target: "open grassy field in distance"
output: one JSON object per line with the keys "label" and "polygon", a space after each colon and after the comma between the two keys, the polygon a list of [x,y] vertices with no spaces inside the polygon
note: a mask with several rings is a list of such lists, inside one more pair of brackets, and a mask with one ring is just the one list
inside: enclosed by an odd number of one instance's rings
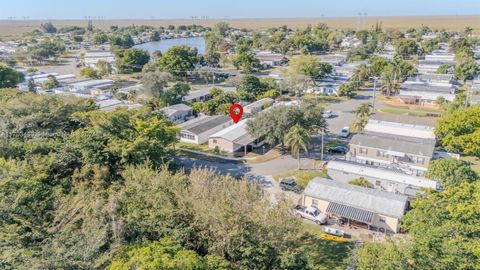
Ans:
{"label": "open grassy field in distance", "polygon": [[[316,25],[320,23],[328,24],[331,28],[340,29],[348,28],[357,29],[363,24],[368,30],[378,22],[381,22],[384,29],[393,28],[398,28],[404,30],[412,27],[417,28],[426,25],[434,29],[442,29],[459,31],[463,30],[466,26],[472,27],[476,33],[480,33],[480,16],[405,16],[383,17],[366,17],[364,22],[358,17],[345,17],[299,18],[239,19],[157,19],[146,20],[144,19],[118,20],[93,20],[94,26],[101,29],[106,30],[112,25],[122,26],[137,25],[149,25],[155,27],[173,25],[190,25],[194,23],[199,25],[212,26],[220,21],[226,21],[232,26],[238,28],[263,29],[277,26],[286,25],[292,28],[303,28],[309,25]],[[39,27],[41,23],[48,20],[0,20],[0,36],[12,36],[31,31]],[[57,28],[68,26],[87,26],[87,20],[50,20]]]}

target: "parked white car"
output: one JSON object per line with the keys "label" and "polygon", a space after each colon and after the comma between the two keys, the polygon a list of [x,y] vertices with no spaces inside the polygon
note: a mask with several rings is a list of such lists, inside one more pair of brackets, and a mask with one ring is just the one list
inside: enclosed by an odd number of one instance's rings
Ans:
{"label": "parked white car", "polygon": [[295,205],[295,210],[296,216],[300,218],[304,218],[312,221],[320,225],[320,224],[324,224],[327,222],[327,218],[325,214],[322,213],[317,209],[313,207],[308,207],[300,205]]}
{"label": "parked white car", "polygon": [[349,127],[346,127],[342,128],[342,129],[340,133],[340,137],[347,138],[350,134],[350,132]]}

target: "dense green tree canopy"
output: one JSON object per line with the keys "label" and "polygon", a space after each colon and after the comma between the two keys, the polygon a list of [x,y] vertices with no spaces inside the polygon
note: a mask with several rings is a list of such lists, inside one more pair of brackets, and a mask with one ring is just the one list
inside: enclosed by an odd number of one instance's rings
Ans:
{"label": "dense green tree canopy", "polygon": [[173,105],[181,103],[183,98],[184,97],[189,94],[190,89],[191,89],[189,84],[178,82],[180,83],[175,83],[172,87],[168,89],[162,94],[161,98],[164,103],[168,105]]}
{"label": "dense green tree canopy", "polygon": [[332,66],[329,64],[321,62],[318,57],[312,56],[299,56],[292,59],[290,63],[288,72],[294,74],[299,75],[303,75],[309,77],[313,79],[320,78],[332,72]]}
{"label": "dense green tree canopy", "polygon": [[141,246],[136,246],[126,249],[123,254],[119,256],[119,259],[113,261],[107,269],[114,270],[119,270],[136,268],[147,269],[196,269],[201,270],[220,269],[228,269],[229,262],[220,257],[207,255],[206,257],[200,257],[195,251],[185,250],[182,248],[181,244],[169,238],[163,238],[158,241]]}
{"label": "dense green tree canopy", "polygon": [[153,71],[143,73],[141,81],[143,88],[143,92],[146,97],[152,97],[157,98],[164,94],[164,89],[168,84],[169,81],[173,80],[173,76],[167,72]]}
{"label": "dense green tree canopy", "polygon": [[148,51],[139,49],[127,49],[123,50],[118,50],[115,52],[116,56],[116,66],[119,71],[125,73],[139,72],[142,71],[144,65],[148,63],[150,59],[150,55],[149,55]]}
{"label": "dense green tree canopy", "polygon": [[173,46],[158,59],[158,65],[161,71],[168,72],[176,76],[184,77],[188,75],[190,71],[194,70],[194,66],[197,62],[197,51],[187,46],[181,45],[183,46]]}
{"label": "dense green tree canopy", "polygon": [[18,72],[14,69],[5,65],[1,64],[0,65],[0,88],[12,88],[16,87],[17,84],[20,83],[24,81],[24,77],[22,73]]}
{"label": "dense green tree canopy", "polygon": [[418,54],[419,47],[416,41],[411,39],[399,39],[394,42],[395,50],[397,54],[401,55],[405,58]]}
{"label": "dense green tree canopy", "polygon": [[448,151],[459,153],[463,153],[469,155],[480,156],[480,105],[476,105],[466,109],[461,109],[452,113],[442,115],[439,119],[436,126],[435,133],[437,136],[440,144]]}
{"label": "dense green tree canopy", "polygon": [[426,177],[437,180],[443,185],[452,186],[458,185],[464,182],[472,182],[480,179],[477,174],[465,161],[454,159],[438,159],[431,162],[427,172]]}
{"label": "dense green tree canopy", "polygon": [[235,55],[232,60],[233,65],[244,74],[249,74],[253,72],[254,70],[260,66],[260,62],[259,61],[256,57],[254,53],[250,50],[250,48],[244,45],[240,45],[237,47],[237,51]]}
{"label": "dense green tree canopy", "polygon": [[38,61],[43,61],[52,58],[55,60],[62,54],[64,53],[66,49],[63,41],[59,39],[47,39],[49,38],[45,39],[40,43],[33,46],[29,47],[28,51],[33,59],[37,60]]}

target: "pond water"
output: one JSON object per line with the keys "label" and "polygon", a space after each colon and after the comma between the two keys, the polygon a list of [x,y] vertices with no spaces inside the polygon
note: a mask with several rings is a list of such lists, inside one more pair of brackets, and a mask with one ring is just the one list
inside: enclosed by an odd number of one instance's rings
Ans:
{"label": "pond water", "polygon": [[199,54],[205,54],[205,41],[204,37],[193,37],[189,38],[179,38],[167,39],[159,41],[153,41],[133,46],[134,48],[143,49],[147,50],[150,54],[157,50],[162,51],[160,52],[165,53],[170,47],[180,45],[186,45],[193,48],[197,48]]}

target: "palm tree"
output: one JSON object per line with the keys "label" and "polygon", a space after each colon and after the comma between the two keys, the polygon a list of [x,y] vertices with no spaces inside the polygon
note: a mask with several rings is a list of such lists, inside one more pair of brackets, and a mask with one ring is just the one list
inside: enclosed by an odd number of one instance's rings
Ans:
{"label": "palm tree", "polygon": [[354,128],[359,131],[362,131],[366,124],[367,124],[369,116],[370,116],[371,112],[372,105],[368,103],[363,103],[357,108],[356,112],[356,116],[357,118],[355,123]]}
{"label": "palm tree", "polygon": [[310,144],[310,135],[307,129],[304,128],[297,124],[296,125],[292,127],[286,135],[285,138],[285,144],[290,148],[292,155],[296,155],[298,160],[298,169],[300,169],[300,153],[302,149],[307,153],[308,153],[308,148]]}
{"label": "palm tree", "polygon": [[369,117],[371,113],[371,109],[372,105],[368,103],[363,103],[357,108],[356,112],[356,116],[359,118],[367,118]]}

